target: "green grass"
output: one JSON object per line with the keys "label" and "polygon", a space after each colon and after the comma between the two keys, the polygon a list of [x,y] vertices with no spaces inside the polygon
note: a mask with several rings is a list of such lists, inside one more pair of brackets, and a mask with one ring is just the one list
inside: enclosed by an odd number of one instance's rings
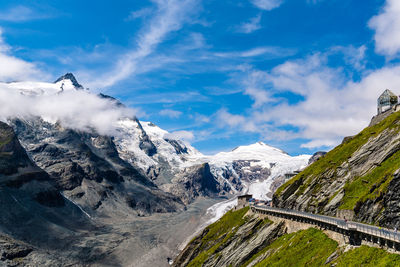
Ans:
{"label": "green grass", "polygon": [[221,219],[207,227],[208,233],[202,238],[201,243],[198,249],[202,252],[190,262],[188,266],[200,266],[222,245],[228,240],[233,237],[239,227],[244,224],[248,220],[244,216],[250,208],[246,207],[236,211],[230,211],[225,214]]}
{"label": "green grass", "polygon": [[[314,228],[309,228],[309,229],[289,234],[284,235],[277,239],[270,245],[265,248],[252,258],[251,262],[259,256],[267,252],[271,253],[270,256],[255,265],[259,267],[268,266],[319,266],[323,265],[328,257],[336,250],[338,245],[337,242],[329,238],[322,232]],[[247,266],[248,262],[243,266]]]}
{"label": "green grass", "polygon": [[[400,112],[395,112],[379,123],[373,126],[365,128],[364,130],[349,140],[336,147],[310,166],[277,189],[275,195],[279,197],[285,189],[297,181],[301,180],[301,186],[296,190],[296,195],[301,195],[304,191],[311,183],[315,178],[320,177],[329,172],[335,174],[330,175],[331,179],[335,179],[336,169],[342,164],[350,158],[353,153],[367,142],[371,138],[376,137],[385,130],[396,132],[400,129]],[[351,203],[346,203],[345,207],[350,207]]]}
{"label": "green grass", "polygon": [[344,190],[345,193],[340,206],[339,209],[354,209],[358,203],[362,203],[369,199],[373,200],[385,193],[390,182],[393,178],[393,174],[400,166],[400,150],[384,161],[381,165],[376,167],[365,175],[354,179],[350,182],[345,185]]}
{"label": "green grass", "polygon": [[[337,267],[364,266],[378,267],[381,266],[400,266],[400,255],[396,254],[392,254],[382,249],[365,246],[358,247],[343,253],[338,247],[337,242],[329,238],[322,232],[314,228],[309,229],[289,234],[284,235],[277,239],[271,244],[255,255],[242,266],[246,266],[264,254],[269,254],[269,256],[255,265],[256,267],[273,266],[305,266],[309,267],[316,266],[330,266],[335,263]],[[339,255],[335,260],[325,265],[326,259],[336,251]]]}
{"label": "green grass", "polygon": [[343,254],[336,260],[333,262],[337,263],[337,267],[349,267],[354,266],[373,267],[388,266],[386,267],[393,266],[400,266],[400,255],[394,254],[389,253],[382,249],[364,246],[353,249]]}

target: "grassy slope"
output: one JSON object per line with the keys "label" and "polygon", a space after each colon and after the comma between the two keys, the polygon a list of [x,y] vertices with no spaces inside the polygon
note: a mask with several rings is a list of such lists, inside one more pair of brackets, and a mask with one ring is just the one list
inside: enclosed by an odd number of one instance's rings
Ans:
{"label": "grassy slope", "polygon": [[[337,242],[331,239],[321,231],[314,228],[300,231],[293,233],[284,235],[278,238],[269,245],[250,258],[243,266],[247,266],[256,260],[261,260],[254,266],[305,266],[309,267],[316,266],[330,266],[333,262],[337,267],[358,266],[400,266],[400,255],[389,253],[382,249],[363,246],[350,250],[344,253],[338,246]],[[207,227],[209,232],[202,239],[197,249],[202,252],[187,265],[190,266],[201,266],[209,258],[215,256],[216,252],[221,253],[225,252],[217,249],[235,235],[239,227],[246,223],[247,219],[244,215],[248,212],[248,208],[244,208],[236,211],[230,211],[219,220]],[[327,258],[335,252],[339,255],[334,261],[325,265]],[[265,218],[264,223],[270,223],[272,222]]]}
{"label": "grassy slope", "polygon": [[[330,266],[334,262],[337,267],[360,266],[370,267],[381,266],[400,266],[400,255],[396,254],[392,254],[382,249],[364,246],[358,247],[343,253],[338,248],[337,242],[329,238],[322,232],[314,228],[309,229],[281,236],[270,245],[251,259],[245,266],[252,261],[263,254],[268,253],[269,255],[267,258],[255,265],[256,267],[267,266]],[[336,251],[339,256],[332,263],[325,264],[327,258]]]}
{"label": "grassy slope", "polygon": [[[361,132],[346,142],[338,146],[329,152],[322,158],[306,168],[303,172],[294,177],[278,189],[275,194],[278,196],[288,187],[296,181],[302,180],[302,184],[296,192],[296,196],[302,194],[306,188],[310,185],[311,181],[329,171],[336,170],[340,165],[350,158],[353,153],[363,145],[371,138],[376,137],[386,129],[396,131],[400,131],[400,111],[392,114],[378,124],[366,128]],[[395,167],[400,165],[400,153],[395,153],[378,167],[361,177],[357,177],[345,186],[345,196],[341,204],[340,209],[353,209],[358,201],[364,201],[368,198],[374,199],[384,192],[392,177],[393,172],[398,168]]]}
{"label": "grassy slope", "polygon": [[368,266],[372,267],[385,266],[400,266],[400,255],[396,254],[391,254],[387,252],[382,249],[364,246],[362,246],[351,250],[339,256],[339,258],[334,262],[337,263],[337,267],[358,266],[368,267]]}
{"label": "grassy slope", "polygon": [[201,266],[204,261],[209,257],[223,244],[236,233],[237,229],[246,222],[246,218],[244,216],[250,208],[248,207],[235,211],[230,211],[226,213],[223,217],[216,222],[212,224],[207,227],[208,232],[201,241],[199,248],[202,252],[195,258],[190,262],[188,266]]}
{"label": "grassy slope", "polygon": [[259,255],[266,253],[264,252],[272,253],[267,258],[260,262],[255,266],[259,267],[266,266],[320,266],[324,264],[326,260],[336,249],[338,245],[336,241],[329,239],[324,233],[314,228],[309,228],[309,229],[282,236],[276,240],[269,246],[264,249]]}

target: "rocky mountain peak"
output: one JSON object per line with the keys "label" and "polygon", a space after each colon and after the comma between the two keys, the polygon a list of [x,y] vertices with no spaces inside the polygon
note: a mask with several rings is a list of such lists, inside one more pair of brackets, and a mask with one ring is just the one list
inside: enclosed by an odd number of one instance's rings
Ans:
{"label": "rocky mountain peak", "polygon": [[84,87],[80,84],[78,82],[75,77],[72,73],[67,73],[57,79],[54,83],[56,83],[66,80],[70,80],[73,85],[76,89],[84,89]]}

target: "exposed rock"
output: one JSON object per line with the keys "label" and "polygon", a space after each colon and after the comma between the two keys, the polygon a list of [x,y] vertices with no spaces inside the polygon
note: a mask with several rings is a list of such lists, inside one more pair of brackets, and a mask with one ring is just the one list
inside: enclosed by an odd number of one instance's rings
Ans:
{"label": "exposed rock", "polygon": [[185,169],[180,173],[172,180],[172,184],[165,185],[164,189],[181,198],[183,202],[187,204],[193,201],[196,197],[201,196],[216,196],[219,191],[218,189],[219,185],[210,171],[210,167],[208,163],[204,163],[196,166],[189,167]]}
{"label": "exposed rock", "polygon": [[207,244],[207,247],[204,247],[204,238],[208,232],[208,227],[199,235],[188,244],[175,260],[173,266],[186,266],[202,252],[208,249],[218,243],[218,247],[211,255],[207,254],[207,258],[202,266],[240,266],[249,260],[253,256],[271,243],[278,237],[285,233],[285,226],[284,222],[276,223],[269,222],[265,223],[261,218],[250,214],[245,223],[234,230],[234,234],[229,235],[223,235],[221,238]]}
{"label": "exposed rock", "polygon": [[[311,165],[287,184],[283,186],[281,191],[274,195],[274,205],[279,207],[296,209],[304,211],[320,213],[335,216],[338,209],[351,209],[354,214],[354,220],[390,227],[400,226],[399,192],[400,186],[398,173],[392,163],[397,159],[396,153],[400,151],[400,136],[399,132],[400,114],[395,112],[384,118],[379,122],[365,129],[360,133],[343,143]],[[351,194],[346,189],[352,182],[354,188]],[[378,173],[372,174],[377,168],[381,168]],[[355,186],[360,187],[357,191]],[[351,203],[345,205],[342,203]]]}
{"label": "exposed rock", "polygon": [[319,152],[314,153],[311,158],[310,158],[308,163],[309,165],[313,163],[318,160],[326,154],[328,152],[321,151],[317,151]]}
{"label": "exposed rock", "polygon": [[[131,195],[138,204],[133,208],[144,214],[149,214],[155,212],[169,212],[182,208],[182,203],[178,198],[158,189],[154,183],[132,165],[120,158],[112,138],[94,133],[86,133],[64,128],[57,124],[50,124],[38,118],[27,121],[16,119],[11,122],[27,151],[36,164],[48,172],[59,190],[63,191],[65,196],[75,201],[88,211],[92,210],[105,215],[110,207],[115,212],[115,205],[132,208],[134,206],[126,204],[125,197]],[[49,198],[55,206],[62,202],[53,198],[51,194],[34,196],[38,200]]]}
{"label": "exposed rock", "polygon": [[58,78],[54,83],[55,83],[65,80],[70,80],[75,88],[78,89],[83,89],[83,86],[78,83],[75,77],[72,73],[66,73],[66,74]]}

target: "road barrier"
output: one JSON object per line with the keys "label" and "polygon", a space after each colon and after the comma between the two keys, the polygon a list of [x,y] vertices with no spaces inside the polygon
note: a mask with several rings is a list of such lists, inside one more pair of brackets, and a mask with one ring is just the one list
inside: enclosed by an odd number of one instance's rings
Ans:
{"label": "road barrier", "polygon": [[256,205],[252,204],[251,207],[252,211],[257,213],[276,216],[285,218],[310,224],[318,225],[327,229],[341,233],[349,236],[350,243],[357,245],[361,244],[361,241],[364,240],[400,250],[400,235],[397,231],[385,228],[374,226],[352,221],[348,221],[344,219],[322,215],[288,209],[284,209],[262,205]]}

